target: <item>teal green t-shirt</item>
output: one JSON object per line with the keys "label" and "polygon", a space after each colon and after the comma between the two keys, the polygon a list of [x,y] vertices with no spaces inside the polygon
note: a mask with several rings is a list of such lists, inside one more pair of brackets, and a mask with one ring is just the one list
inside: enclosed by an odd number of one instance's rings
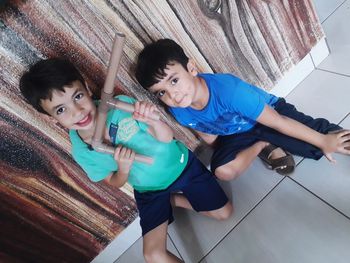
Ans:
{"label": "teal green t-shirt", "polygon": [[[165,189],[175,181],[181,174],[187,164],[188,156],[188,149],[181,142],[174,140],[168,143],[160,142],[151,135],[148,131],[148,126],[144,123],[134,120],[131,113],[115,109],[111,109],[107,115],[107,129],[115,131],[112,137],[114,146],[120,144],[128,148],[133,149],[136,153],[152,157],[154,161],[152,165],[134,161],[129,174],[128,181],[137,191],[152,191]],[[89,149],[89,145],[82,140],[75,130],[70,130],[69,133],[72,145],[72,156],[83,169],[91,180],[95,182],[102,180],[112,173],[118,170],[117,164],[112,155],[98,152]],[[135,103],[135,99],[122,95],[115,97],[120,100],[130,103]]]}

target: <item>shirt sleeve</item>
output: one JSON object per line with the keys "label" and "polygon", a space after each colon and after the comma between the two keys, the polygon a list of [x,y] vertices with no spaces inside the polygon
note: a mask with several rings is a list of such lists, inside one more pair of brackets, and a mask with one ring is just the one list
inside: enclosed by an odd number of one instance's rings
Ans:
{"label": "shirt sleeve", "polygon": [[85,172],[91,181],[96,182],[100,181],[104,179],[109,175],[117,170],[117,164],[112,155],[110,154],[102,153],[87,149],[87,150],[78,154],[73,153],[73,157],[75,160]]}
{"label": "shirt sleeve", "polygon": [[229,108],[244,117],[248,118],[252,120],[256,120],[259,116],[263,110],[265,105],[265,100],[257,90],[258,88],[243,81],[240,81],[233,92],[233,99],[231,96],[227,96],[227,98],[232,101],[229,104]]}

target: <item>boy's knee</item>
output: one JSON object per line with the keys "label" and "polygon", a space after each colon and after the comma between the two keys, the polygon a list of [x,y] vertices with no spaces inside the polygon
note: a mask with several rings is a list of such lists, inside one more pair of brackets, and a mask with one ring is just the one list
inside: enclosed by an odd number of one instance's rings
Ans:
{"label": "boy's knee", "polygon": [[226,220],[230,218],[233,213],[233,207],[231,203],[230,202],[226,204],[224,208],[219,214],[219,220]]}
{"label": "boy's knee", "polygon": [[233,213],[233,207],[231,203],[229,201],[225,206],[217,210],[213,215],[213,217],[217,220],[223,221],[229,219]]}
{"label": "boy's knee", "polygon": [[164,252],[160,250],[156,249],[151,249],[145,250],[144,248],[143,253],[143,255],[146,262],[149,263],[153,263],[160,262],[159,260],[164,258],[164,257],[166,253],[164,250]]}
{"label": "boy's knee", "polygon": [[215,175],[218,179],[226,181],[231,180],[236,178],[241,174],[238,170],[228,166],[223,165],[215,169]]}

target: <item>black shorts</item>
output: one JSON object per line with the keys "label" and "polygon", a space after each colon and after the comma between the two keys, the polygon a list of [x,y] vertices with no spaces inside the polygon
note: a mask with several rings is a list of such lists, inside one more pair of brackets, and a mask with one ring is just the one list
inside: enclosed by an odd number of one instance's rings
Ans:
{"label": "black shorts", "polygon": [[[258,141],[266,141],[278,146],[292,154],[317,160],[321,158],[323,155],[322,151],[318,148],[308,143],[283,134],[269,127],[257,123],[253,128],[248,131],[241,133],[223,136],[218,136],[214,153],[213,154],[211,164],[211,171],[215,172],[215,169],[235,159],[237,154],[243,150],[251,146]],[[315,119],[297,110],[294,105],[288,103],[281,97],[273,106],[276,111],[280,114],[295,120],[321,133],[325,134],[329,132],[342,129],[340,126],[330,123],[327,119],[319,118]]]}
{"label": "black shorts", "polygon": [[180,177],[166,189],[161,191],[139,192],[134,189],[134,194],[139,212],[140,222],[143,235],[165,222],[171,223],[173,220],[173,215],[170,200],[170,194],[181,191],[188,200],[195,211],[212,211],[223,207],[228,202],[228,198],[220,186],[211,172],[195,157],[193,153],[189,151],[188,162]]}

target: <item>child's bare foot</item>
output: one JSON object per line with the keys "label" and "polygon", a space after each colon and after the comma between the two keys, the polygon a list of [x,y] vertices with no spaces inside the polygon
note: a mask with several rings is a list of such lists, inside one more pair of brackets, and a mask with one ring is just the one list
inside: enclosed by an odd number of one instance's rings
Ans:
{"label": "child's bare foot", "polygon": [[[282,148],[278,147],[276,148],[272,151],[270,157],[268,158],[271,158],[273,160],[283,157],[287,155]],[[287,166],[284,166],[280,168],[284,168]]]}
{"label": "child's bare foot", "polygon": [[281,148],[274,145],[268,143],[262,150],[259,155],[258,155],[269,169],[276,170],[276,172],[282,175],[287,175],[293,172],[295,167],[295,164],[293,156],[286,152]]}

